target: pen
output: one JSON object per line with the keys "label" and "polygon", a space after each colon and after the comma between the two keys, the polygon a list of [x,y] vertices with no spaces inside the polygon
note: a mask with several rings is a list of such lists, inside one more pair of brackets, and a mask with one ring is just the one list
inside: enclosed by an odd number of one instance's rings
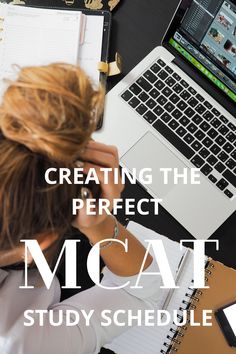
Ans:
{"label": "pen", "polygon": [[[178,286],[180,279],[186,264],[191,253],[191,250],[189,249],[188,248],[182,257],[181,260],[179,264],[178,270],[176,274],[176,278],[175,280],[176,286]],[[167,309],[173,296],[174,292],[175,289],[173,288],[174,289],[170,289],[163,305],[162,309],[165,310]],[[163,316],[164,315],[160,316],[163,317]]]}

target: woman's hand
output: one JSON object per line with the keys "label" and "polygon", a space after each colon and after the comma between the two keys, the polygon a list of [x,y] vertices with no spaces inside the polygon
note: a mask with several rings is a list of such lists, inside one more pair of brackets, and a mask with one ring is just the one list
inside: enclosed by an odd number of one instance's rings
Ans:
{"label": "woman's hand", "polygon": [[[97,175],[100,183],[101,192],[101,196],[100,198],[108,200],[110,204],[110,211],[112,211],[113,200],[120,197],[121,193],[125,187],[121,182],[121,178],[119,173],[119,179],[118,184],[114,184],[114,170],[119,170],[119,160],[117,148],[113,146],[109,146],[104,144],[93,141],[90,141],[81,157],[84,162],[83,170],[86,175],[91,168],[95,169]],[[80,209],[79,213],[73,224],[74,227],[78,228],[82,232],[89,237],[92,231],[96,229],[96,233],[99,233],[99,229],[103,230],[103,235],[108,226],[112,236],[114,225],[114,221],[105,212],[101,215],[87,215],[86,210],[86,200],[84,200],[85,206],[81,209]],[[103,172],[100,171],[101,168],[111,168],[112,170],[109,174],[109,183],[107,184],[104,183],[104,177]],[[88,198],[93,198],[92,193]]]}
{"label": "woman's hand", "polygon": [[[88,173],[91,168],[95,169],[100,182],[101,192],[101,198],[106,198],[112,207],[114,198],[119,198],[124,187],[121,182],[120,174],[119,177],[119,183],[115,185],[114,180],[114,169],[119,169],[119,162],[117,148],[92,141],[88,145],[85,151],[81,157],[85,162],[84,167],[84,173]],[[138,273],[142,264],[146,251],[142,244],[127,230],[119,223],[119,241],[126,242],[129,244],[128,253],[121,244],[113,241],[108,247],[101,249],[101,254],[105,263],[110,270],[114,273],[121,276],[130,276]],[[80,210],[78,215],[73,225],[86,235],[92,244],[94,244],[105,239],[112,238],[114,234],[114,219],[112,216],[105,213],[102,215],[86,215],[86,200],[84,200],[85,204],[84,208]],[[113,169],[110,173],[110,184],[104,184],[103,174],[99,169],[103,167]],[[145,270],[152,262],[152,257],[148,254],[144,267]],[[91,194],[90,198],[93,198]]]}

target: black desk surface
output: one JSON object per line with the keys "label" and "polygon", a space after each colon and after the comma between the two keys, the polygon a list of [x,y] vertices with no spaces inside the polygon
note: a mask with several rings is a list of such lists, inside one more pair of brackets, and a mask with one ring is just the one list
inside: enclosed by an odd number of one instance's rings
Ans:
{"label": "black desk surface", "polygon": [[[172,16],[178,4],[178,0],[121,0],[120,4],[115,11],[113,15],[113,24],[111,40],[111,59],[117,50],[123,57],[123,75],[110,80],[109,86],[112,87],[155,47],[160,45],[162,37]],[[207,247],[207,254],[213,258],[222,262],[226,265],[236,268],[236,212],[212,235],[211,239],[220,239],[220,251],[215,252],[215,246],[211,245]],[[132,219],[174,240],[178,241],[181,239],[191,239],[192,237],[168,212],[161,207],[158,216],[143,216],[137,215]],[[128,185],[125,190],[124,194],[124,198],[134,198],[139,199],[147,197],[147,193],[142,188],[137,185]],[[124,220],[124,215],[120,215],[120,219]]]}

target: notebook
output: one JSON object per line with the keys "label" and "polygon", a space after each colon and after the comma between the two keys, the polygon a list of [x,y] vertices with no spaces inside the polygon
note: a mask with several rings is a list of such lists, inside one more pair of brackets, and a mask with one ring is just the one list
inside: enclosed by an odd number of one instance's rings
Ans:
{"label": "notebook", "polygon": [[[131,328],[123,334],[116,338],[110,343],[105,346],[118,354],[166,354],[178,352],[178,354],[226,354],[235,353],[235,349],[229,347],[213,315],[213,327],[195,327],[189,326],[180,328],[173,324],[162,327],[150,327],[144,326]],[[167,311],[178,310],[178,314],[181,318],[184,309],[195,309],[196,321],[200,319],[200,315],[203,309],[216,310],[229,303],[236,300],[236,271],[226,267],[218,262],[212,261],[206,258],[206,279],[210,288],[201,290],[195,290],[191,288],[193,276],[193,253],[191,253],[179,283],[180,288],[175,290],[172,298],[167,308]],[[128,228],[135,235],[144,239],[160,239],[163,241],[173,275],[177,270],[181,259],[186,249],[180,250],[179,244],[169,240],[169,239],[131,221]],[[156,306],[156,309],[162,309],[168,291],[160,289],[159,301]]]}
{"label": "notebook", "polygon": [[[172,342],[163,353],[173,353],[177,351],[180,354],[228,354],[232,354],[236,352],[236,348],[230,347],[227,343],[216,320],[215,316],[213,316],[213,327],[197,327],[189,326],[186,331],[179,329],[175,332]],[[208,267],[208,274],[206,275],[208,279],[208,284],[210,288],[198,293],[192,300],[190,306],[196,307],[195,314],[196,312],[196,320],[199,320],[202,309],[212,309],[214,312],[220,308],[231,303],[231,302],[236,300],[236,271],[227,267],[220,263],[215,261],[211,261]]]}
{"label": "notebook", "polygon": [[99,84],[100,74],[98,70],[98,64],[101,60],[102,56],[104,36],[104,13],[92,12],[89,14],[74,10],[52,9],[48,9],[33,7],[17,6],[0,3],[0,69],[1,91],[4,90],[3,78],[13,78],[17,71],[16,66],[24,67],[29,66],[46,65],[53,62],[65,62],[71,64],[79,64],[86,72],[95,84]]}

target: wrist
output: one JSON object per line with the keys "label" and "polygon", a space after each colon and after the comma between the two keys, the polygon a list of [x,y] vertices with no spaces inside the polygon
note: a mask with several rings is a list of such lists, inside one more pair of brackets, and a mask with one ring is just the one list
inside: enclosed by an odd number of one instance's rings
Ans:
{"label": "wrist", "polygon": [[91,244],[94,244],[104,239],[108,238],[112,238],[114,233],[115,221],[113,216],[111,215],[107,215],[105,219],[101,222],[91,227],[85,228],[80,229],[80,230],[89,240]]}

